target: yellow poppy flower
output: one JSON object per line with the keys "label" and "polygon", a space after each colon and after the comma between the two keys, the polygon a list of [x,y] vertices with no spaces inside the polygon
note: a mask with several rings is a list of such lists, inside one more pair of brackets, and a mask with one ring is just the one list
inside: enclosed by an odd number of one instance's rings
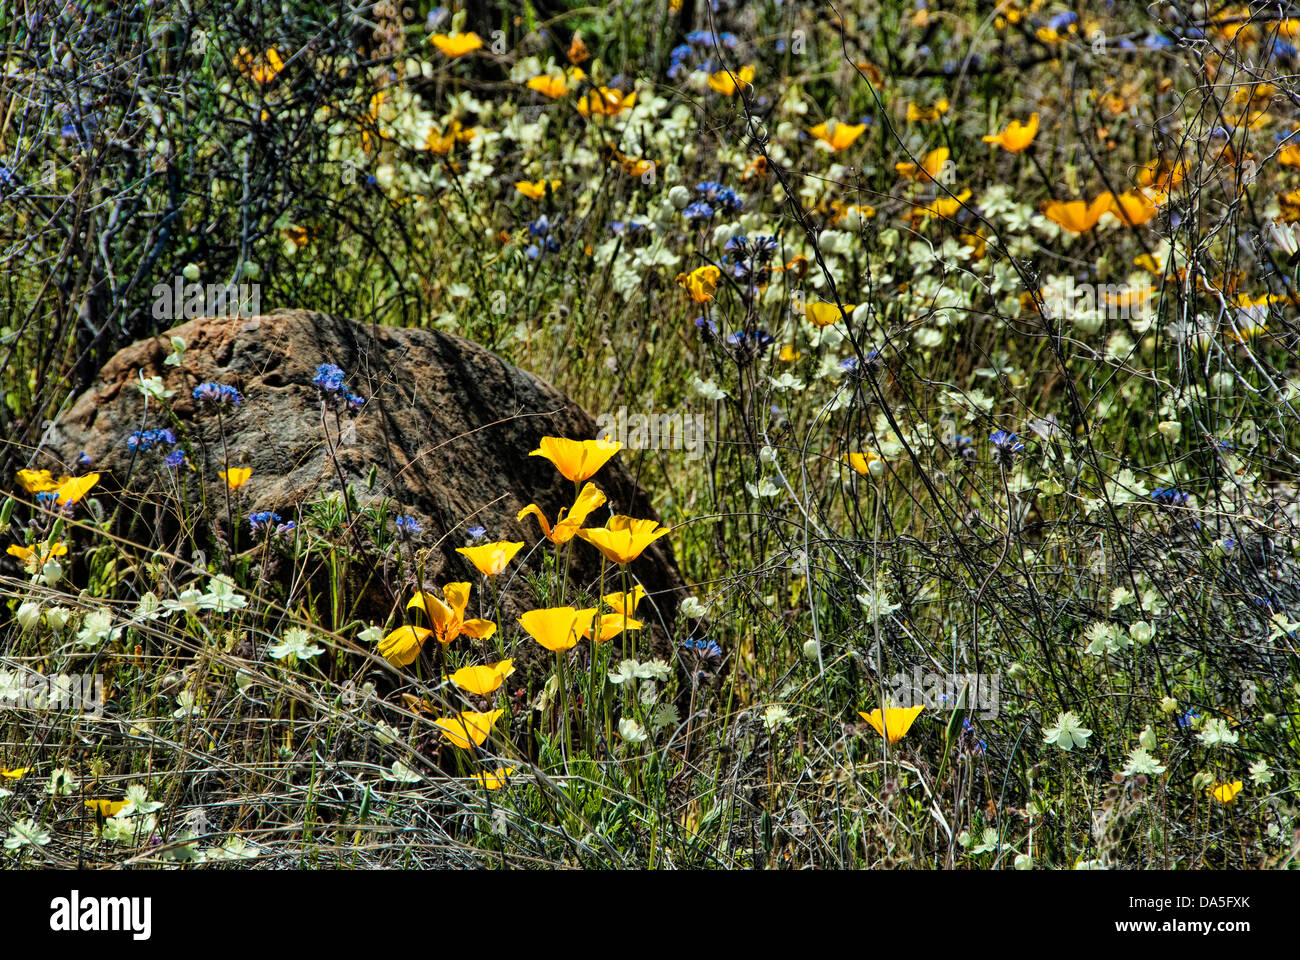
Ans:
{"label": "yellow poppy flower", "polygon": [[579,98],[576,105],[578,112],[585,117],[592,115],[609,116],[616,116],[636,105],[636,92],[625,94],[621,91],[601,86]]}
{"label": "yellow poppy flower", "polygon": [[457,552],[465,556],[484,576],[495,576],[503,571],[525,543],[521,542],[499,541],[478,546],[457,548]]}
{"label": "yellow poppy flower", "polygon": [[1152,197],[1140,190],[1130,190],[1118,195],[1108,192],[1101,194],[1094,203],[1101,202],[1104,198],[1107,204],[1105,212],[1111,213],[1124,224],[1130,226],[1140,226],[1150,221],[1158,212],[1158,208]]}
{"label": "yellow poppy flower", "polygon": [[[1170,163],[1158,157],[1150,161],[1139,170],[1136,179],[1139,187],[1152,187],[1167,192],[1172,191],[1186,176],[1187,166],[1185,161]],[[1287,162],[1283,157],[1289,149],[1298,151],[1290,156],[1296,161],[1293,165],[1300,166],[1300,148],[1290,145],[1282,151],[1278,159],[1285,164]]]}
{"label": "yellow poppy flower", "polygon": [[14,768],[9,768],[0,766],[0,778],[7,779],[16,780],[21,778],[33,769],[32,767]]}
{"label": "yellow poppy flower", "polygon": [[562,544],[570,541],[591,513],[606,502],[606,496],[593,484],[587,483],[578,495],[572,508],[562,509],[557,524],[553,528],[537,504],[530,504],[517,513],[517,520],[521,521],[525,516],[532,515],[536,517],[546,538],[555,544]]}
{"label": "yellow poppy flower", "polygon": [[929,108],[922,108],[913,103],[908,103],[906,118],[908,122],[935,122],[948,112],[950,105],[948,99],[942,98]]}
{"label": "yellow poppy flower", "polygon": [[580,483],[588,479],[601,469],[621,448],[621,443],[603,438],[583,441],[554,437],[542,437],[538,449],[530,452],[529,456],[541,456],[551,461],[565,478],[575,483]]}
{"label": "yellow poppy flower", "polygon": [[689,272],[679,273],[675,279],[676,283],[688,292],[693,302],[698,303],[713,301],[721,274],[719,268],[711,265],[705,265]]}
{"label": "yellow poppy flower", "polygon": [[404,667],[415,661],[424,642],[433,635],[433,631],[426,628],[409,625],[402,625],[393,630],[379,642],[378,653],[395,667]]}
{"label": "yellow poppy flower", "polygon": [[950,150],[946,147],[941,147],[927,153],[920,165],[909,162],[900,162],[895,164],[895,171],[907,178],[924,182],[936,180],[940,172],[948,161],[950,156]]}
{"label": "yellow poppy flower", "polygon": [[1300,222],[1300,190],[1287,193],[1278,193],[1277,198],[1280,210],[1278,219],[1285,223],[1293,223]]}
{"label": "yellow poppy flower", "polygon": [[222,480],[225,481],[230,489],[237,489],[245,485],[251,476],[252,468],[233,468],[228,471],[220,471],[219,475]]}
{"label": "yellow poppy flower", "polygon": [[615,159],[616,168],[625,174],[632,177],[640,177],[654,168],[654,162],[643,158],[634,158],[626,156],[621,156]]}
{"label": "yellow poppy flower", "polygon": [[35,572],[40,570],[53,557],[66,555],[68,551],[67,543],[42,541],[32,547],[17,545],[12,545],[7,548],[7,553],[23,561],[28,570]]}
{"label": "yellow poppy flower", "polygon": [[[534,200],[544,199],[547,189],[547,180],[537,181],[516,181],[515,186],[516,190],[527,198]],[[557,192],[561,185],[562,181],[558,179],[554,179],[549,182],[552,193]]]}
{"label": "yellow poppy flower", "polygon": [[80,477],[62,479],[55,491],[58,505],[64,505],[77,502],[84,497],[87,492],[96,485],[100,477],[100,473],[90,473]]}
{"label": "yellow poppy flower", "polygon": [[1042,212],[1050,220],[1067,231],[1078,234],[1091,230],[1096,224],[1102,214],[1108,210],[1111,204],[1111,198],[1104,194],[1089,204],[1081,200],[1071,201],[1050,201],[1044,205]]}
{"label": "yellow poppy flower", "polygon": [[591,640],[596,633],[597,642],[604,643],[626,630],[640,630],[645,624],[622,613],[599,614],[595,608],[578,610],[576,622],[579,626],[582,638]]}
{"label": "yellow poppy flower", "polygon": [[880,476],[884,471],[884,460],[872,450],[864,452],[851,452],[848,457],[851,468],[861,475],[870,475],[876,477]]}
{"label": "yellow poppy flower", "polygon": [[630,592],[615,592],[603,596],[602,601],[614,611],[630,617],[634,614],[638,605],[645,598],[645,589],[640,585],[636,585]]}
{"label": "yellow poppy flower", "polygon": [[526,81],[526,87],[551,99],[556,99],[567,93],[568,87],[563,77],[546,74],[542,74]]}
{"label": "yellow poppy flower", "polygon": [[1162,276],[1164,271],[1160,261],[1157,256],[1145,253],[1136,257],[1133,261],[1134,265],[1150,273],[1154,276]]}
{"label": "yellow poppy flower", "polygon": [[275,48],[268,48],[261,57],[251,54],[246,48],[241,47],[235,60],[236,67],[243,75],[250,78],[259,84],[267,83],[276,77],[284,68],[285,64]]}
{"label": "yellow poppy flower", "polygon": [[415,607],[424,611],[434,625],[434,631],[439,642],[448,644],[461,635],[479,639],[488,639],[496,632],[496,624],[491,621],[480,619],[465,620],[464,615],[468,602],[471,586],[468,582],[457,582],[443,585],[444,601],[429,593],[419,590],[408,603],[407,609]]}
{"label": "yellow poppy flower", "polygon": [[1223,804],[1231,803],[1243,787],[1243,782],[1239,780],[1228,783],[1217,783],[1210,792],[1214,799]]}
{"label": "yellow poppy flower", "polygon": [[978,230],[974,233],[960,233],[960,239],[963,244],[971,248],[973,259],[980,260],[984,258],[987,247],[987,238]]}
{"label": "yellow poppy flower", "polygon": [[448,679],[459,688],[474,695],[486,696],[497,690],[508,676],[514,672],[513,659],[506,659],[494,664],[464,667],[449,675]]}
{"label": "yellow poppy flower", "polygon": [[426,137],[426,148],[435,154],[442,155],[448,154],[457,142],[468,142],[476,137],[478,131],[474,128],[464,128],[459,120],[453,120],[448,126],[445,132],[435,127],[431,128]]}
{"label": "yellow poppy flower", "polygon": [[544,608],[528,611],[518,618],[519,625],[535,640],[546,649],[556,652],[565,651],[575,646],[580,639],[577,630],[579,612],[573,607]]}
{"label": "yellow poppy flower", "polygon": [[579,530],[577,535],[597,548],[603,555],[616,564],[625,565],[638,557],[651,543],[670,532],[669,528],[660,527],[657,521],[646,519],[634,519],[620,514],[610,518],[605,527]]}
{"label": "yellow poppy flower", "polygon": [[801,358],[802,354],[793,343],[785,343],[778,355],[778,361],[787,363],[793,362]]}
{"label": "yellow poppy flower", "polygon": [[47,492],[55,489],[69,478],[65,477],[58,481],[54,480],[49,470],[39,470],[19,469],[16,475],[16,480],[28,492],[33,494],[43,492]]}
{"label": "yellow poppy flower", "polygon": [[832,222],[837,224],[845,217],[852,213],[856,213],[861,220],[868,220],[875,216],[876,209],[868,204],[845,204],[841,201],[837,200],[831,202]]}
{"label": "yellow poppy flower", "polygon": [[847,124],[832,119],[810,128],[809,132],[819,141],[824,144],[834,153],[850,147],[866,129],[866,124]]}
{"label": "yellow poppy flower", "polygon": [[435,34],[430,37],[430,41],[448,58],[454,59],[479,49],[483,47],[483,41],[474,31],[469,33],[443,34]]}
{"label": "yellow poppy flower", "polygon": [[495,790],[508,785],[508,778],[514,773],[517,768],[513,766],[500,766],[490,773],[482,772],[476,775],[474,779],[488,790]]}
{"label": "yellow poppy flower", "polygon": [[882,737],[886,737],[890,743],[897,742],[905,736],[913,723],[923,710],[923,705],[904,708],[894,707],[884,709],[883,719],[879,708],[868,713],[859,711],[859,715],[863,717]]}
{"label": "yellow poppy flower", "polygon": [[1132,288],[1115,292],[1108,290],[1104,291],[1102,299],[1105,305],[1131,311],[1140,308],[1155,293],[1156,289],[1152,284],[1141,287]]}
{"label": "yellow poppy flower", "polygon": [[469,749],[471,745],[478,746],[484,743],[497,719],[505,712],[502,708],[487,712],[464,711],[453,717],[446,717],[435,719],[433,724],[442,730],[452,744],[463,749]]}
{"label": "yellow poppy flower", "polygon": [[732,73],[729,69],[713,73],[707,79],[708,86],[715,91],[728,96],[734,95],[742,86],[752,84],[755,74],[755,69],[753,65],[741,66],[738,72]]}
{"label": "yellow poppy flower", "polygon": [[1026,149],[1034,140],[1039,128],[1039,115],[1036,111],[1025,124],[1015,120],[1011,121],[1002,131],[994,135],[987,135],[982,138],[985,143],[996,144],[1006,151],[1013,153],[1019,153]]}
{"label": "yellow poppy flower", "polygon": [[954,197],[941,197],[937,198],[927,205],[918,209],[918,213],[924,217],[950,218],[956,215],[971,196],[971,189],[964,189]]}
{"label": "yellow poppy flower", "polygon": [[92,799],[84,801],[84,805],[88,808],[97,812],[106,819],[114,816],[127,806],[127,800],[114,801],[106,799]]}
{"label": "yellow poppy flower", "polygon": [[824,328],[849,316],[856,307],[851,304],[845,304],[842,312],[836,304],[822,301],[804,304],[804,313],[809,322],[819,328]]}

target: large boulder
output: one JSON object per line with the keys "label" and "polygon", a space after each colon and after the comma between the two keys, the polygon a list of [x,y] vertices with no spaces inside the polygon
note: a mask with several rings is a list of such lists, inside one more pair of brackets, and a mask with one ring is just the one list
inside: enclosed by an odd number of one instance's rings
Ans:
{"label": "large boulder", "polygon": [[[513,636],[513,617],[540,603],[524,573],[537,572],[553,549],[531,517],[516,521],[518,510],[535,501],[552,520],[574,501],[574,487],[545,458],[528,456],[546,434],[583,440],[596,436],[593,418],[554,387],[467,340],[435,331],[369,325],[310,311],[289,310],[248,318],[198,319],[122,350],[107,363],[94,383],[52,427],[33,466],[72,471],[83,453],[102,478],[96,492],[116,509],[118,535],[179,554],[193,520],[182,518],[178,500],[187,501],[188,517],[208,516],[215,524],[199,532],[220,550],[230,539],[225,486],[217,474],[228,465],[253,469],[231,512],[238,527],[235,552],[251,546],[247,517],[266,510],[303,523],[302,507],[340,488],[340,476],[357,491],[362,507],[390,498],[392,514],[413,514],[424,528],[413,544],[424,551],[424,583],[432,587],[459,580],[472,582],[471,611],[478,607],[483,579],[455,548],[468,544],[470,527],[483,525],[489,539],[524,541],[526,546],[497,584],[504,589],[500,620]],[[637,614],[651,625],[656,652],[664,656],[683,585],[667,538],[662,538],[628,567],[648,595]],[[411,596],[412,582],[395,583],[393,546],[379,547],[359,523],[345,545],[362,560],[361,601],[347,615],[381,621]],[[593,477],[615,513],[654,517],[647,495],[631,478],[621,453]],[[322,400],[311,379],[322,362],[341,366],[350,388],[366,400],[359,412],[322,416]],[[157,449],[133,453],[127,441],[134,431],[167,428],[188,443],[194,469],[167,467]],[[570,591],[597,592],[601,557],[588,543],[571,541]],[[221,419],[191,395],[196,384],[212,381],[237,386],[245,402]],[[142,378],[161,377],[174,418],[139,388]],[[186,344],[178,362],[167,363],[174,336]],[[608,568],[606,590],[618,589],[618,568]],[[607,514],[603,509],[591,518],[598,526]]]}

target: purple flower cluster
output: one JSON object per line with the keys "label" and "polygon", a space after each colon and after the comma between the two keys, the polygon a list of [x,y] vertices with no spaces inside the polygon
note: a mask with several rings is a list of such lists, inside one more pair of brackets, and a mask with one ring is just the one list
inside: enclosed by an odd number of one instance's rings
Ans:
{"label": "purple flower cluster", "polygon": [[291,532],[295,529],[296,525],[294,521],[284,522],[278,514],[272,511],[260,511],[249,515],[248,519],[251,531],[255,534],[266,533],[275,536],[281,536]]}
{"label": "purple flower cluster", "polygon": [[237,407],[243,403],[243,398],[238,389],[231,385],[212,382],[205,382],[195,387],[192,393],[194,399],[218,409]]}
{"label": "purple flower cluster", "polygon": [[1157,503],[1168,506],[1185,506],[1190,499],[1190,495],[1172,488],[1156,488],[1150,492],[1151,499]]}
{"label": "purple flower cluster", "polygon": [[561,248],[561,243],[557,231],[562,222],[563,217],[557,217],[554,221],[543,215],[531,222],[528,227],[529,234],[539,241],[529,245],[525,252],[526,256],[530,259],[537,259],[545,253],[552,252],[558,252]]}
{"label": "purple flower cluster", "polygon": [[1024,443],[1019,440],[1017,434],[999,429],[991,434],[989,440],[993,447],[994,457],[996,461],[1005,466],[1012,463],[1016,454],[1022,452],[1025,448]]}
{"label": "purple flower cluster", "polygon": [[407,515],[397,517],[394,521],[394,524],[397,535],[401,539],[411,539],[422,531],[422,527],[414,516]]}
{"label": "purple flower cluster", "polygon": [[351,392],[344,379],[344,371],[336,365],[325,363],[318,366],[311,382],[319,389],[322,399],[346,409],[357,410],[364,405],[365,399]]}
{"label": "purple flower cluster", "polygon": [[169,429],[163,428],[143,431],[136,430],[126,438],[126,445],[131,452],[144,452],[156,446],[165,444],[173,447],[178,443],[174,433]]}
{"label": "purple flower cluster", "polygon": [[674,47],[670,52],[670,64],[667,72],[670,79],[677,79],[691,69],[708,73],[717,72],[718,65],[711,55],[721,46],[734,51],[739,45],[738,37],[729,32],[722,32],[716,36],[709,30],[696,30],[686,35],[686,43]]}

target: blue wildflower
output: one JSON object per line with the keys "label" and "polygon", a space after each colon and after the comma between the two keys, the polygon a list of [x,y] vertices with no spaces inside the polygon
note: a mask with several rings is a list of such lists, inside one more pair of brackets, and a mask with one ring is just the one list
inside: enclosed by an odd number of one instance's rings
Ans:
{"label": "blue wildflower", "polygon": [[137,430],[127,437],[126,442],[128,449],[133,452],[144,452],[155,446],[166,444],[173,446],[178,442],[170,429],[163,428],[143,431]]}
{"label": "blue wildflower", "polygon": [[323,363],[317,366],[312,382],[319,389],[322,400],[329,401],[341,407],[355,411],[365,404],[365,399],[353,393],[344,381],[344,371],[335,364]]}
{"label": "blue wildflower", "polygon": [[422,532],[422,527],[414,516],[404,515],[395,519],[394,524],[396,532],[399,538],[404,539],[408,539],[413,537]]}
{"label": "blue wildflower", "polygon": [[722,656],[722,650],[715,641],[704,638],[688,638],[682,645],[684,649],[692,651],[697,655],[705,659],[716,659]]}
{"label": "blue wildflower", "polygon": [[1189,502],[1190,495],[1172,488],[1156,488],[1150,492],[1151,499],[1157,503],[1168,506],[1184,506]]}
{"label": "blue wildflower", "polygon": [[260,511],[252,514],[248,517],[250,528],[254,534],[268,530],[282,523],[282,518],[277,514],[271,511]]}
{"label": "blue wildflower", "polygon": [[336,365],[325,363],[318,366],[312,381],[323,393],[338,393],[344,391],[344,371]]}
{"label": "blue wildflower", "polygon": [[730,188],[726,188],[719,192],[716,199],[718,204],[724,212],[731,213],[736,213],[743,209],[743,199]]}
{"label": "blue wildflower", "polygon": [[715,201],[720,193],[724,188],[721,183],[714,181],[702,181],[695,186],[695,191],[703,195],[704,200],[711,202]]}
{"label": "blue wildflower", "polygon": [[759,347],[771,345],[776,340],[764,330],[757,330],[751,332],[737,331],[727,337],[726,342],[732,346],[744,346],[751,345]]}
{"label": "blue wildflower", "polygon": [[1019,441],[1016,434],[999,429],[993,432],[989,439],[994,449],[994,456],[1000,463],[1009,464],[1014,459],[1014,455],[1021,452],[1025,449],[1023,442]]}
{"label": "blue wildflower", "polygon": [[206,382],[195,387],[192,393],[193,398],[201,402],[205,402],[216,408],[223,408],[242,405],[243,398],[238,389],[230,385],[213,382]]}
{"label": "blue wildflower", "polygon": [[691,204],[684,209],[683,213],[687,220],[693,222],[701,222],[706,221],[714,216],[714,209],[706,202],[699,201]]}

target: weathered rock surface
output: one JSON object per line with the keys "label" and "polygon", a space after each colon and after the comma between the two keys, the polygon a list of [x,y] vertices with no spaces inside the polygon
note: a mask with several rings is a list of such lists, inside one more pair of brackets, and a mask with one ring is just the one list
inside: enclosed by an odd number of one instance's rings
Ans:
{"label": "weathered rock surface", "polygon": [[[300,507],[340,488],[338,469],[366,505],[386,496],[394,502],[392,515],[413,514],[425,528],[414,544],[428,552],[423,578],[430,586],[463,579],[474,584],[470,616],[478,605],[482,577],[455,549],[468,543],[468,527],[482,524],[489,539],[523,540],[526,546],[497,584],[505,588],[501,625],[516,636],[515,615],[538,604],[521,573],[538,570],[552,548],[531,518],[516,522],[517,511],[534,501],[553,519],[574,500],[574,488],[545,458],[528,456],[544,434],[582,439],[596,436],[591,417],[552,386],[468,341],[436,331],[375,326],[297,309],[250,318],[198,319],[120,351],[52,430],[34,466],[69,470],[83,450],[102,477],[96,493],[120,503],[118,532],[137,543],[156,537],[171,551],[181,541],[177,488],[196,516],[200,490],[206,494],[209,514],[226,528],[224,485],[217,474],[226,464],[253,468],[237,499],[238,548],[250,544],[247,516],[259,510],[302,522]],[[661,539],[629,568],[648,593],[638,615],[653,625],[661,654],[683,587],[667,537]],[[311,379],[319,363],[337,363],[366,405],[353,417],[322,416],[322,403]],[[617,456],[594,477],[615,512],[653,517],[647,497]],[[157,450],[133,454],[126,441],[133,431],[167,427],[188,441],[195,472],[168,468]],[[235,385],[246,399],[238,411],[219,419],[192,398],[193,387],[208,380]],[[380,619],[410,596],[411,584],[391,583],[375,577],[356,616]],[[587,543],[573,540],[570,584],[596,592],[601,556]],[[151,399],[146,415],[140,376],[163,378],[175,420]],[[363,545],[374,571],[397,569],[368,538]],[[187,344],[181,364],[167,365],[173,335]],[[618,589],[617,568],[608,568],[606,590]],[[337,448],[337,468],[325,439],[326,427]],[[598,526],[607,514],[602,509],[591,520]],[[192,478],[177,487],[173,475]]]}

